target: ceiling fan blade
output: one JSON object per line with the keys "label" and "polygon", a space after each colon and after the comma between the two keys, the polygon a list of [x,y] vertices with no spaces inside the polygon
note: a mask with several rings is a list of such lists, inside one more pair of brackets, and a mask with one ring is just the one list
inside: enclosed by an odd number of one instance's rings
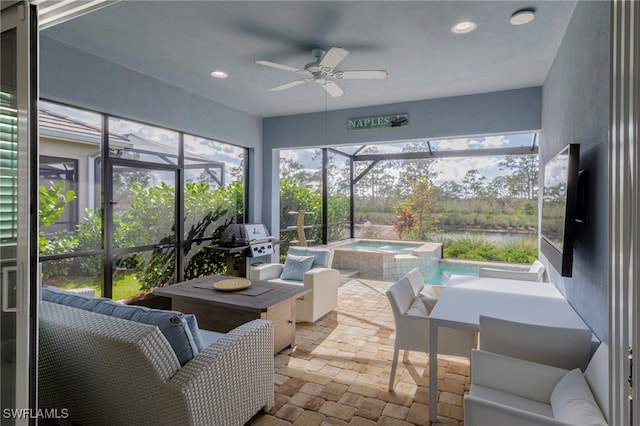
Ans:
{"label": "ceiling fan blade", "polygon": [[344,95],[344,91],[334,82],[330,80],[315,80],[333,97],[338,97]]}
{"label": "ceiling fan blade", "polygon": [[390,74],[385,70],[353,70],[349,71],[339,71],[334,73],[334,78],[339,79],[384,79]]}
{"label": "ceiling fan blade", "polygon": [[294,87],[304,83],[313,79],[301,79],[303,80],[298,80],[286,83],[282,85],[271,88],[270,91],[279,91]]}
{"label": "ceiling fan blade", "polygon": [[287,65],[279,64],[263,60],[256,60],[255,62],[256,64],[264,66],[283,70],[288,71],[299,73],[305,73],[305,71],[300,69],[295,68]]}
{"label": "ceiling fan blade", "polygon": [[319,63],[320,68],[324,70],[332,71],[349,53],[349,51],[343,48],[339,47],[331,47],[326,53]]}

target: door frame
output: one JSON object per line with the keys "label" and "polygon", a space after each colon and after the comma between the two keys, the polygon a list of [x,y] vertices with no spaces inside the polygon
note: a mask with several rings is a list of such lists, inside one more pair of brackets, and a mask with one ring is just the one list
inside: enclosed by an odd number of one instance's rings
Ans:
{"label": "door frame", "polygon": [[24,411],[15,416],[15,425],[27,424],[33,420],[31,415],[37,407],[37,314],[39,286],[37,273],[38,267],[36,247],[38,222],[37,215],[37,190],[33,184],[38,168],[37,162],[38,142],[37,117],[38,85],[37,58],[38,44],[37,7],[25,1],[2,2],[2,31],[16,28],[16,69],[17,73],[16,96],[18,113],[17,128],[18,147],[17,158],[17,197],[16,280],[16,370],[15,399],[16,407],[6,407]]}

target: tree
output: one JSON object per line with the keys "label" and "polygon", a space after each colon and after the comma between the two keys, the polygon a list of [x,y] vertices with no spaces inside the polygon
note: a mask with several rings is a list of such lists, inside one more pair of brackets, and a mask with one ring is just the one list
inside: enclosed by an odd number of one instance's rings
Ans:
{"label": "tree", "polygon": [[401,219],[406,224],[397,224],[404,230],[408,231],[412,239],[421,240],[427,239],[429,235],[433,233],[438,222],[438,218],[435,214],[435,189],[430,180],[424,177],[418,177],[415,181],[410,183],[410,192],[405,201],[399,204],[398,208],[398,212]]}
{"label": "tree", "polygon": [[504,160],[498,163],[499,170],[509,170],[513,171],[508,181],[508,186],[511,196],[532,200],[537,198],[538,188],[538,172],[539,168],[538,161],[538,156],[533,153],[528,155],[507,155]]}
{"label": "tree", "polygon": [[[400,190],[406,193],[410,187],[410,183],[415,181],[417,178],[422,177],[432,181],[438,176],[438,172],[433,169],[438,159],[405,159],[400,162],[400,173],[398,182],[398,186]],[[402,152],[429,152],[430,147],[428,141],[420,141],[418,142],[412,142],[403,147]]]}
{"label": "tree", "polygon": [[444,199],[456,200],[460,199],[463,192],[461,185],[454,181],[449,180],[443,182],[439,187],[439,191],[441,194],[441,198]]}
{"label": "tree", "polygon": [[484,182],[487,178],[481,174],[476,169],[472,169],[467,171],[463,179],[463,186],[466,198],[482,198],[485,194]]}

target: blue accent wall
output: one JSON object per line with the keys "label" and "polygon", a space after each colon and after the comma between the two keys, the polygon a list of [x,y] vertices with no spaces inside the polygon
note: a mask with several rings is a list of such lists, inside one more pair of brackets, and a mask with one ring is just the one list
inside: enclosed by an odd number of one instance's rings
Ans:
{"label": "blue accent wall", "polygon": [[[161,126],[249,148],[250,182],[259,182],[262,172],[262,119],[215,102],[199,95],[182,89],[71,46],[46,36],[40,36],[40,90],[42,98]],[[249,213],[251,221],[260,221],[262,206],[262,190],[254,184],[249,186]]]}
{"label": "blue accent wall", "polygon": [[563,277],[551,267],[546,259],[542,259],[547,266],[550,281],[555,283],[575,309],[601,340],[608,341],[609,203],[608,170],[609,84],[610,4],[606,2],[578,2],[554,61],[542,89],[542,127],[540,147],[541,164],[547,161],[569,143],[580,143],[580,168],[589,171],[588,199],[589,221],[584,224],[578,224],[578,239],[574,250],[573,277],[569,278]]}

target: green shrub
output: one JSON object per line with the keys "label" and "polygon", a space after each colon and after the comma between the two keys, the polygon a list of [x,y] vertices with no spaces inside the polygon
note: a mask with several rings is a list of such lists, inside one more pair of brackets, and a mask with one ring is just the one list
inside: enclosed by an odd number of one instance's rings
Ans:
{"label": "green shrub", "polygon": [[503,243],[495,243],[482,236],[469,234],[456,238],[439,238],[443,245],[443,255],[445,258],[490,261],[497,261],[513,263],[531,263],[537,259],[537,241],[533,238],[524,238]]}

